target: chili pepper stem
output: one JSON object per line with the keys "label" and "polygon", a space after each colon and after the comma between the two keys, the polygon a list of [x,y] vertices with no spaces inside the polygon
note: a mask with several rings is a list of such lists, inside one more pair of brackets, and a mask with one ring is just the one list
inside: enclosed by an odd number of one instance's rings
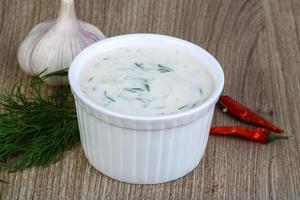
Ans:
{"label": "chili pepper stem", "polygon": [[268,143],[278,139],[282,139],[293,140],[294,138],[294,136],[290,135],[281,135],[273,133],[270,132],[267,137],[267,141]]}
{"label": "chili pepper stem", "polygon": [[219,99],[219,102],[222,107],[222,110],[225,114],[228,110],[228,107],[221,101]]}

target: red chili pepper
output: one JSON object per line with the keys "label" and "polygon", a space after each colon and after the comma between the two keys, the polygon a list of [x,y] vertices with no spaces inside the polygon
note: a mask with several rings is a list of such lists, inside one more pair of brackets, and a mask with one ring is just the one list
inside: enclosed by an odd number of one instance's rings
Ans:
{"label": "red chili pepper", "polygon": [[279,134],[275,134],[264,128],[250,128],[239,126],[223,126],[219,127],[215,127],[211,128],[210,133],[210,134],[215,135],[227,135],[238,136],[245,139],[257,142],[264,143],[268,143],[274,140],[281,139],[294,139],[293,136],[284,136]]}
{"label": "red chili pepper", "polygon": [[243,121],[251,124],[263,127],[270,130],[274,132],[280,133],[284,132],[283,130],[270,122],[257,114],[248,108],[242,105],[228,96],[221,96],[219,100],[220,104],[223,106],[223,112],[226,112]]}

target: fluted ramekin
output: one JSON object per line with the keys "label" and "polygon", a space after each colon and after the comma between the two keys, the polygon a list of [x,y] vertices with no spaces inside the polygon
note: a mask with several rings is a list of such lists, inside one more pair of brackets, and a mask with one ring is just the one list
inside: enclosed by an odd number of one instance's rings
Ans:
{"label": "fluted ramekin", "polygon": [[[220,65],[213,56],[203,49],[198,46],[184,40],[168,36],[153,34],[129,34],[109,38],[96,43],[83,50],[73,61],[69,70],[69,80],[72,91],[75,98],[81,141],[85,154],[90,163],[98,170],[104,174],[110,177],[124,182],[142,184],[150,184],[161,183],[177,179],[185,175],[191,171],[197,166],[203,155],[207,144],[210,128],[215,106],[223,88],[224,82],[224,75]],[[199,107],[183,112],[171,115],[164,116],[144,117],[132,116],[108,110],[95,103],[84,94],[80,87],[80,72],[84,69],[86,64],[96,56],[114,48],[133,45],[142,43],[143,45],[154,44],[170,47],[182,48],[185,51],[199,57],[212,75],[215,83],[215,88],[211,97]]]}

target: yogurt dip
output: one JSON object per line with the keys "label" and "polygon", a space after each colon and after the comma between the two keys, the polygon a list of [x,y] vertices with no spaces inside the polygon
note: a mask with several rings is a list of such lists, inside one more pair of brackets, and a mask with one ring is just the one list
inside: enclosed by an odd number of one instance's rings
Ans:
{"label": "yogurt dip", "polygon": [[202,48],[196,45],[178,38],[154,34],[129,34],[109,38],[98,42],[88,47],[78,54],[71,64],[68,75],[71,89],[74,96],[82,146],[88,160],[97,170],[110,177],[120,181],[137,184],[155,184],[174,180],[187,174],[197,166],[204,154],[215,107],[224,86],[224,74],[222,68],[215,58]]}
{"label": "yogurt dip", "polygon": [[180,49],[172,48],[165,48],[150,45],[146,46],[131,46],[113,49],[98,55],[87,64],[81,73],[80,82],[81,90],[92,100],[106,109],[129,115],[138,116],[157,116],[173,114],[191,109],[200,105],[208,99],[212,94],[214,90],[214,81],[211,75],[198,57],[187,53]]}

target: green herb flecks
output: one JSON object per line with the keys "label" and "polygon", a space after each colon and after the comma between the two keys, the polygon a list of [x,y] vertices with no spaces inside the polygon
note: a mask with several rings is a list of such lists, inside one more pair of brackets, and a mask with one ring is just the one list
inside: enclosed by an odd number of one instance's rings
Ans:
{"label": "green herb flecks", "polygon": [[194,108],[198,106],[201,102],[199,101],[197,101],[191,105],[191,108]]}
{"label": "green herb flecks", "polygon": [[139,98],[135,98],[135,100],[137,100],[143,103],[143,107],[145,107],[145,108],[149,106],[150,102],[150,100]]}
{"label": "green herb flecks", "polygon": [[150,87],[149,84],[144,84],[144,86],[148,92],[150,91]]}
{"label": "green herb flecks", "polygon": [[109,101],[114,102],[115,102],[115,100],[107,95],[107,91],[104,91],[104,95]]}
{"label": "green herb flecks", "polygon": [[195,102],[190,104],[186,104],[178,108],[178,110],[181,110],[186,109],[184,110],[188,109],[191,109],[197,107],[199,104],[200,106],[201,101],[197,101]]}
{"label": "green herb flecks", "polygon": [[145,91],[141,88],[131,88],[131,90],[138,91]]}
{"label": "green herb flecks", "polygon": [[[43,78],[34,77],[30,82],[25,94],[25,89],[22,82],[17,83],[10,93],[6,94],[0,95],[0,106],[2,109],[0,116],[0,154],[1,166],[11,171],[23,170],[32,166],[45,166],[58,160],[65,150],[69,149],[79,142],[79,132],[75,107],[73,98],[69,86],[51,87],[47,87],[43,84],[43,80],[52,76],[67,76],[68,70],[62,70],[44,76],[37,74]],[[48,96],[42,94],[42,89],[47,88],[50,93]]]}
{"label": "green herb flecks", "polygon": [[189,105],[190,104],[185,104],[187,105],[184,105],[178,108],[178,110],[181,110],[188,107]]}
{"label": "green herb flecks", "polygon": [[174,70],[170,68],[160,64],[156,65],[158,66],[158,71],[161,73],[166,73],[171,72]]}
{"label": "green herb flecks", "polygon": [[203,94],[203,90],[200,86],[199,90],[198,90],[200,95],[202,96]]}
{"label": "green herb flecks", "polygon": [[136,66],[141,69],[144,70],[145,69],[143,63],[134,63],[135,65]]}
{"label": "green herb flecks", "polygon": [[140,98],[135,98],[135,99],[144,103],[146,102],[144,99]]}
{"label": "green herb flecks", "polygon": [[149,92],[150,91],[150,87],[148,79],[144,78],[139,79],[142,80],[143,83],[142,83],[144,87],[146,90],[147,91]]}
{"label": "green herb flecks", "polygon": [[135,93],[139,91],[145,91],[141,88],[123,88],[124,90]]}
{"label": "green herb flecks", "polygon": [[97,91],[97,87],[95,86],[93,86],[92,89],[92,91]]}

